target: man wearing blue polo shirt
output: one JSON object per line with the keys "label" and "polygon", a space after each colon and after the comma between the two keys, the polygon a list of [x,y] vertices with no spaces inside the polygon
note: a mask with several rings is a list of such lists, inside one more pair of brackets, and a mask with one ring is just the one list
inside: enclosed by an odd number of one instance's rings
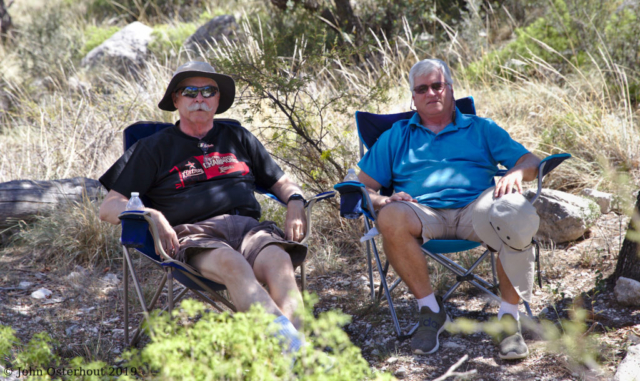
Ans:
{"label": "man wearing blue polo shirt", "polygon": [[[448,319],[441,298],[435,296],[430,283],[426,259],[421,250],[421,245],[429,239],[464,239],[481,242],[472,224],[473,211],[481,195],[491,192],[494,199],[513,192],[522,193],[522,182],[535,179],[540,161],[492,120],[460,113],[455,104],[450,71],[445,62],[435,59],[427,59],[414,64],[409,75],[412,97],[417,111],[411,119],[399,121],[384,133],[359,163],[359,179],[366,186],[375,209],[379,209],[376,225],[381,235],[386,256],[395,271],[407,285],[418,301],[420,326],[412,339],[412,351],[418,354],[433,354],[439,347],[438,337]],[[528,349],[521,335],[518,314],[519,297],[529,301],[531,297],[533,273],[533,247],[524,250],[518,261],[506,260],[500,248],[497,266],[502,301],[498,315],[500,320],[513,320],[517,329],[500,341],[500,357],[504,359],[520,359],[528,356]],[[509,171],[495,185],[494,178],[499,163]],[[377,191],[382,187],[394,186],[395,192],[391,197],[380,196]]]}

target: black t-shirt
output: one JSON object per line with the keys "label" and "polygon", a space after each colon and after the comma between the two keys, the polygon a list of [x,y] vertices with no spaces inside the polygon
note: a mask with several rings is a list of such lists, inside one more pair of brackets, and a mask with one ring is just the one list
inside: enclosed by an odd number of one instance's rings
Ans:
{"label": "black t-shirt", "polygon": [[255,185],[267,189],[271,188],[284,174],[257,138],[243,127],[231,123],[214,121],[213,129],[201,140],[184,134],[179,128],[179,122],[135,143],[99,180],[106,188],[130,197],[131,192],[138,192],[150,201],[150,207],[161,211],[172,226],[201,221],[217,215],[235,213],[256,218],[260,218],[261,208],[254,195]]}

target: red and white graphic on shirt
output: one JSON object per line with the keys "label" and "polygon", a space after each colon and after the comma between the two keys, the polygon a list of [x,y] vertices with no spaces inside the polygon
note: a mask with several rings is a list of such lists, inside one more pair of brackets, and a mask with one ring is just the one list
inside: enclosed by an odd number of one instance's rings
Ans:
{"label": "red and white graphic on shirt", "polygon": [[177,189],[183,188],[187,185],[211,179],[220,176],[238,172],[243,176],[249,173],[249,167],[245,162],[239,161],[233,153],[222,154],[217,152],[213,152],[204,156],[196,156],[192,158],[195,162],[188,160],[181,163],[171,169],[170,173],[178,172],[179,182],[175,184]]}

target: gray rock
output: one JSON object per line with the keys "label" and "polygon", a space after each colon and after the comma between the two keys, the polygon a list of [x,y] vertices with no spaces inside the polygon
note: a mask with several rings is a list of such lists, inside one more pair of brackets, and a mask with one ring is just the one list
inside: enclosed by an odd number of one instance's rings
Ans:
{"label": "gray rock", "polygon": [[185,49],[193,51],[198,51],[198,45],[205,51],[209,45],[215,46],[216,42],[221,44],[225,38],[231,41],[236,40],[236,32],[240,29],[233,15],[222,15],[212,19],[196,30],[196,32],[185,41],[184,46]]}
{"label": "gray rock", "polygon": [[44,299],[51,298],[52,292],[49,290],[45,288],[40,288],[32,293],[31,296],[32,298],[39,299]]}
{"label": "gray rock", "polygon": [[613,381],[631,381],[640,379],[640,345],[633,345],[628,348],[627,353],[625,357],[620,364],[613,378]]}
{"label": "gray rock", "polygon": [[[553,241],[556,243],[563,243],[573,241],[581,237],[593,224],[600,215],[600,207],[594,202],[582,197],[555,190],[543,189],[539,198],[534,205],[540,218],[540,227],[536,236],[537,239],[545,241]],[[531,200],[536,193],[532,190],[525,191],[525,197]]]}
{"label": "gray rock", "polygon": [[617,301],[621,304],[631,306],[640,306],[640,282],[635,280],[623,277],[620,277],[617,281],[614,290]]}
{"label": "gray rock", "polygon": [[22,289],[26,289],[30,288],[33,284],[32,282],[25,281],[21,281],[23,282],[20,282],[18,287]]}
{"label": "gray rock", "polygon": [[399,378],[404,378],[407,374],[408,373],[406,368],[404,366],[400,366],[394,373],[394,375]]}
{"label": "gray rock", "polygon": [[600,207],[601,213],[604,214],[609,213],[611,210],[612,194],[591,189],[586,188],[582,190],[581,194],[591,199],[597,203]]}
{"label": "gray rock", "polygon": [[103,283],[104,283],[107,285],[113,286],[117,286],[120,282],[120,281],[117,275],[112,273],[108,273],[110,274],[106,274],[102,279]]}
{"label": "gray rock", "polygon": [[100,45],[89,52],[81,61],[81,66],[93,69],[103,67],[108,67],[115,70],[123,75],[137,71],[144,66],[148,54],[147,47],[152,38],[152,28],[149,27],[139,22],[133,22],[116,33]]}
{"label": "gray rock", "polygon": [[390,364],[394,364],[394,363],[398,362],[398,358],[396,357],[391,357],[386,360],[386,363]]}

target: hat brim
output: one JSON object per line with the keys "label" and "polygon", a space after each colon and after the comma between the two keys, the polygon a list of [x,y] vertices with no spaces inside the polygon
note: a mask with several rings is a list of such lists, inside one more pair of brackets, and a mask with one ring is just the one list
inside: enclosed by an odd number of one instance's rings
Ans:
{"label": "hat brim", "polygon": [[[500,253],[499,256],[504,271],[520,297],[529,302],[531,298],[533,279],[533,269],[535,256],[532,250],[516,250],[504,244],[489,222],[489,210],[495,199],[493,195],[495,187],[491,187],[483,192],[478,198],[472,216],[472,223],[474,230],[482,242],[494,250]],[[532,267],[526,270],[525,266]]]}
{"label": "hat brim", "polygon": [[220,91],[220,99],[216,114],[222,114],[230,108],[234,102],[235,98],[235,81],[229,76],[223,74],[192,70],[178,73],[172,78],[162,99],[157,106],[162,110],[169,111],[175,111],[176,108],[173,102],[172,95],[179,83],[188,78],[195,77],[203,77],[215,80]]}

